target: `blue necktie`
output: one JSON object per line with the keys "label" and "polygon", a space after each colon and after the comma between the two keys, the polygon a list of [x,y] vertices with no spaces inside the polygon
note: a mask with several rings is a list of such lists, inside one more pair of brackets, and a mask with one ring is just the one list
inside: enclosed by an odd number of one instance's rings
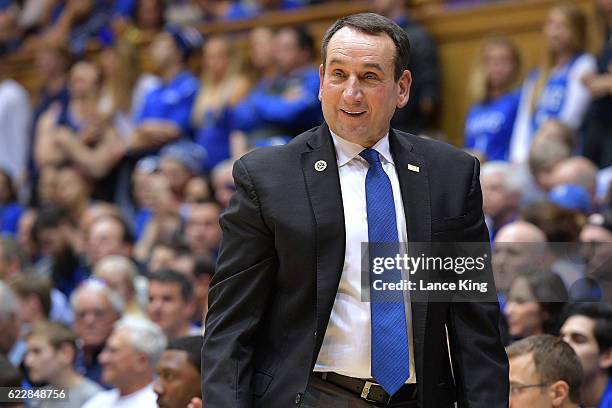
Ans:
{"label": "blue necktie", "polygon": [[[392,396],[409,378],[409,354],[403,291],[386,291],[382,293],[372,289],[372,282],[376,279],[386,282],[401,282],[401,273],[399,269],[385,270],[381,275],[374,275],[370,267],[371,309],[371,369],[373,378]],[[370,164],[365,181],[367,210],[369,253],[370,262],[377,256],[395,256],[399,250],[397,225],[393,193],[391,183],[381,164],[378,151],[370,149],[366,149],[359,154]]]}

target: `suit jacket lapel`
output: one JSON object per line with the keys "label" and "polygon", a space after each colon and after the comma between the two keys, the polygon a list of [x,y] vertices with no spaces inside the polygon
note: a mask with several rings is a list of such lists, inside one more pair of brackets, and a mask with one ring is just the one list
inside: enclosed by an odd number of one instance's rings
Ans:
{"label": "suit jacket lapel", "polygon": [[[309,149],[302,153],[301,162],[309,199],[313,212],[315,223],[316,256],[317,274],[316,278],[317,290],[317,318],[316,347],[312,363],[314,364],[320,350],[338,288],[343,268],[345,253],[345,231],[344,214],[335,148],[327,126],[323,124],[312,136],[307,143]],[[317,162],[326,164],[326,168],[320,171],[315,170],[315,166]]]}
{"label": "suit jacket lapel", "polygon": [[[414,146],[407,137],[398,134],[390,129],[390,147],[393,158],[396,165],[405,214],[408,242],[431,242],[431,210],[427,167],[423,156],[415,152]],[[416,371],[417,375],[424,373],[423,356],[428,305],[424,298],[422,302],[411,302],[413,335],[414,342]]]}

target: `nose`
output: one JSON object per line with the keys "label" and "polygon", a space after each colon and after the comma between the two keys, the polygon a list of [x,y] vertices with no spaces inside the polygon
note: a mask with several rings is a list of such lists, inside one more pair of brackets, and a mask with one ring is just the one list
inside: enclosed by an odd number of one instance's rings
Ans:
{"label": "nose", "polygon": [[360,86],[356,77],[351,76],[346,83],[346,86],[343,92],[343,97],[345,101],[349,106],[353,105],[357,105],[361,103],[363,99],[363,92]]}
{"label": "nose", "polygon": [[154,392],[158,395],[161,396],[164,394],[164,390],[162,382],[159,377],[154,381],[153,388]]}

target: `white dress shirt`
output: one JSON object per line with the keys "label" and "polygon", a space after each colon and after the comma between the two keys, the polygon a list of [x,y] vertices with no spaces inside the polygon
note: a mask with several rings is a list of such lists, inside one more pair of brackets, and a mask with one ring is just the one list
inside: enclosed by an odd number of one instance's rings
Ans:
{"label": "white dress shirt", "polygon": [[[368,242],[368,232],[365,181],[369,165],[359,154],[365,147],[348,141],[332,133],[333,142],[336,150],[339,175],[343,203],[346,234],[346,245],[344,263],[341,278],[324,339],[314,370],[322,372],[332,372],[351,377],[367,379],[371,378],[371,324],[370,303],[362,301],[362,283],[361,276],[362,254],[362,243]],[[407,242],[407,234],[405,216],[399,182],[389,146],[388,134],[372,147],[380,154],[383,168],[389,177],[393,191],[399,242]],[[413,345],[410,302],[406,300],[406,312],[410,359],[409,363],[410,371],[409,383],[416,382]]]}
{"label": "white dress shirt", "polygon": [[157,395],[153,390],[153,386],[152,383],[128,395],[121,396],[117,388],[97,393],[83,405],[83,408],[154,408],[158,407],[157,402]]}

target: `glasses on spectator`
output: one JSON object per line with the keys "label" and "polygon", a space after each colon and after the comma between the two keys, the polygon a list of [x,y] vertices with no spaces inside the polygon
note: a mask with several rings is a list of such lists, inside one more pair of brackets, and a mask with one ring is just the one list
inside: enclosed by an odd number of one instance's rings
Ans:
{"label": "glasses on spectator", "polygon": [[523,390],[531,388],[538,388],[547,387],[549,384],[545,382],[544,383],[530,384],[510,383],[509,392],[510,390],[510,395],[516,395],[520,394]]}

